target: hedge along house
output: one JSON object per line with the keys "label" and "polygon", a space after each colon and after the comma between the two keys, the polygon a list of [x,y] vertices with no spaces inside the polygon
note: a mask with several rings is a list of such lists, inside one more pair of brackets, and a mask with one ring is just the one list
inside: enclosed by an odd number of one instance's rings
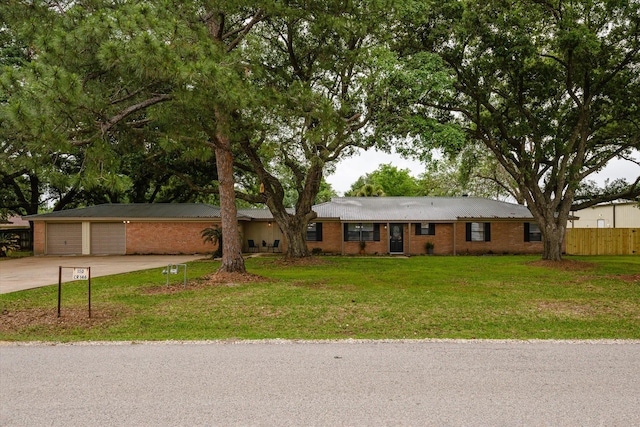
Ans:
{"label": "hedge along house", "polygon": [[104,204],[84,208],[72,209],[24,217],[34,223],[34,255],[44,255],[160,254],[201,253],[212,252],[215,248],[210,244],[204,244],[201,235],[203,229],[220,223],[220,208],[202,204]]}
{"label": "hedge along house", "polygon": [[541,231],[526,206],[480,198],[462,197],[356,197],[335,198],[330,202],[314,206],[314,211],[319,215],[314,223],[309,224],[307,238],[309,248],[331,253],[350,254],[401,254],[414,255],[427,253],[427,242],[433,243],[433,254],[445,255],[503,253],[541,253],[543,249]]}

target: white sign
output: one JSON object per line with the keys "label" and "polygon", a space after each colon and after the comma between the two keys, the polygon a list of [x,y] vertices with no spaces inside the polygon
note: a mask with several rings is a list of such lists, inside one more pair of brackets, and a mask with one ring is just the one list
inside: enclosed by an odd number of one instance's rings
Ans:
{"label": "white sign", "polygon": [[73,268],[73,274],[72,279],[75,280],[88,280],[88,269],[86,268]]}

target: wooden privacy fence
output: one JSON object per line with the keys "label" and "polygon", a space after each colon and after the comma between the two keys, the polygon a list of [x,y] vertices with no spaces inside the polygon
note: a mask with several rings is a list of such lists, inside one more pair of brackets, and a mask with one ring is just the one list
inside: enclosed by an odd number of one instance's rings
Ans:
{"label": "wooden privacy fence", "polygon": [[565,240],[566,248],[566,253],[570,255],[621,255],[640,254],[640,228],[575,228],[573,229],[568,229]]}

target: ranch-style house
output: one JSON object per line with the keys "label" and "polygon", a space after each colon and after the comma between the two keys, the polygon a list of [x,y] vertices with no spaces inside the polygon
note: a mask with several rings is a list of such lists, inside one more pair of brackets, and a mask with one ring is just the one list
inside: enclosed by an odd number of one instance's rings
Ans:
{"label": "ranch-style house", "polygon": [[[541,232],[526,206],[474,197],[340,197],[313,207],[318,217],[308,225],[306,238],[309,249],[315,252],[338,254],[393,254],[420,255],[431,251],[437,255],[542,253]],[[206,204],[105,204],[23,217],[34,224],[34,254],[39,255],[162,254],[209,253],[215,248],[202,242],[201,230],[220,223],[220,209]],[[286,242],[269,209],[238,209],[239,232],[246,252],[286,252]]]}

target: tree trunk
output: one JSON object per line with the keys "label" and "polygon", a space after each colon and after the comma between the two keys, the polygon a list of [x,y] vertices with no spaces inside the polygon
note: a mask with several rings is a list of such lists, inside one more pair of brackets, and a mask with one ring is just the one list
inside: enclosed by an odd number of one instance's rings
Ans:
{"label": "tree trunk", "polygon": [[216,117],[218,125],[218,129],[216,133],[215,155],[218,175],[221,216],[221,225],[223,238],[222,257],[222,264],[217,272],[227,272],[242,273],[247,272],[242,254],[242,246],[238,230],[237,211],[235,200],[235,182],[233,174],[233,158],[230,140],[226,131],[227,123],[223,116],[216,111]]}
{"label": "tree trunk", "polygon": [[283,231],[287,243],[286,258],[290,259],[293,258],[301,258],[310,256],[306,241],[306,235],[307,221],[292,215],[286,220],[287,226]]}
{"label": "tree trunk", "polygon": [[562,261],[562,248],[565,234],[566,226],[559,225],[557,220],[540,228],[543,230],[543,247],[544,245],[543,259],[553,261]]}

